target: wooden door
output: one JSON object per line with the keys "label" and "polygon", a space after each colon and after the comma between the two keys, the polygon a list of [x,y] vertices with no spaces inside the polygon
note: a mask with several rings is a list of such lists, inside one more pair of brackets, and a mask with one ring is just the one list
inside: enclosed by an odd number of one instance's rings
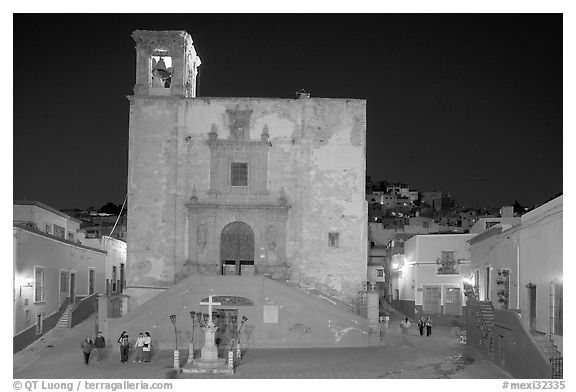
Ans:
{"label": "wooden door", "polygon": [[70,276],[70,303],[74,303],[75,301],[75,279],[76,275],[75,273],[71,273]]}
{"label": "wooden door", "polygon": [[444,312],[445,314],[460,315],[462,314],[462,309],[461,292],[460,288],[448,287],[445,290],[445,297]]}
{"label": "wooden door", "polygon": [[531,283],[526,286],[528,291],[528,314],[529,330],[535,330],[536,326],[536,285]]}
{"label": "wooden door", "polygon": [[432,314],[441,314],[441,286],[433,285],[435,286],[423,286],[423,309],[425,313]]}
{"label": "wooden door", "polygon": [[242,222],[233,222],[228,225],[222,230],[221,237],[220,257],[222,266],[222,274],[240,274],[240,266],[241,262],[245,264],[249,262],[254,263],[254,234],[250,226]]}

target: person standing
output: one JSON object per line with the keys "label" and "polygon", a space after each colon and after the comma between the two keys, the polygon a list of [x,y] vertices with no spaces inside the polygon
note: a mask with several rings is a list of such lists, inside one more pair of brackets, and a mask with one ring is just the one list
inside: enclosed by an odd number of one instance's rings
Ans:
{"label": "person standing", "polygon": [[119,346],[120,344],[121,363],[126,363],[128,360],[129,352],[130,340],[128,334],[124,330],[118,340]]}
{"label": "person standing", "polygon": [[410,327],[410,323],[408,318],[406,317],[404,321],[401,324],[402,331],[402,335],[405,336],[408,334],[408,330]]}
{"label": "person standing", "polygon": [[135,343],[136,355],[134,361],[133,359],[133,363],[138,362],[142,362],[143,356],[144,337],[144,333],[139,333],[139,335]]}
{"label": "person standing", "polygon": [[95,339],[94,344],[96,350],[97,358],[97,363],[100,364],[103,358],[103,353],[106,343],[105,344],[105,339],[102,334],[102,331],[98,331],[98,333]]}
{"label": "person standing", "polygon": [[431,317],[428,317],[426,321],[426,336],[430,336],[431,335],[432,325],[431,321]]}
{"label": "person standing", "polygon": [[88,336],[81,344],[82,352],[83,350],[85,364],[88,365],[89,363],[89,358],[94,344],[91,338]]}
{"label": "person standing", "polygon": [[151,337],[149,332],[146,332],[144,338],[143,342],[143,346],[144,362],[150,362],[151,350]]}
{"label": "person standing", "polygon": [[420,335],[421,336],[423,336],[425,324],[425,319],[422,315],[422,318],[421,316],[418,323],[418,327]]}

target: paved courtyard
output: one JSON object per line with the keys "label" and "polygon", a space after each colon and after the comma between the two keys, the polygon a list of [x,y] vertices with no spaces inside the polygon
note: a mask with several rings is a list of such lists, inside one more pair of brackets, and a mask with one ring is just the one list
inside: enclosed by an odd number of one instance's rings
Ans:
{"label": "paved courtyard", "polygon": [[248,349],[234,376],[216,375],[178,375],[171,369],[172,351],[158,351],[153,357],[151,363],[121,363],[116,342],[110,342],[106,360],[99,365],[92,361],[87,367],[84,363],[80,347],[81,340],[94,331],[94,319],[91,318],[72,329],[56,329],[47,334],[45,339],[14,355],[14,379],[70,378],[145,379],[186,378],[250,378],[254,379],[281,378],[363,378],[367,379],[394,378],[420,379],[427,378],[512,378],[509,374],[488,361],[480,358],[464,344],[459,344],[449,328],[435,328],[431,337],[419,336],[416,329],[410,330],[411,334],[405,338],[401,336],[399,327],[393,324],[381,345],[375,347],[351,348],[269,349]]}

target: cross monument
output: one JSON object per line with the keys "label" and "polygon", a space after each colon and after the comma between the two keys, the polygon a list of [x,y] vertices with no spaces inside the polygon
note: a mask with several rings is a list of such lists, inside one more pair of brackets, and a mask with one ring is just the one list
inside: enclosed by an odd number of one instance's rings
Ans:
{"label": "cross monument", "polygon": [[208,298],[208,302],[200,302],[200,305],[207,305],[208,307],[209,320],[209,324],[212,325],[212,306],[218,306],[222,304],[219,302],[213,302],[212,300],[212,296],[211,294]]}

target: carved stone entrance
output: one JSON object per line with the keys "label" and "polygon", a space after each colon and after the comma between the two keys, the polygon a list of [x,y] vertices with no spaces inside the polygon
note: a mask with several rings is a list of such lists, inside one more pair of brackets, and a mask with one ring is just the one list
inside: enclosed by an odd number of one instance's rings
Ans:
{"label": "carved stone entrance", "polygon": [[241,275],[243,266],[254,265],[254,233],[250,226],[242,222],[233,222],[224,227],[221,234],[220,255],[223,275]]}

